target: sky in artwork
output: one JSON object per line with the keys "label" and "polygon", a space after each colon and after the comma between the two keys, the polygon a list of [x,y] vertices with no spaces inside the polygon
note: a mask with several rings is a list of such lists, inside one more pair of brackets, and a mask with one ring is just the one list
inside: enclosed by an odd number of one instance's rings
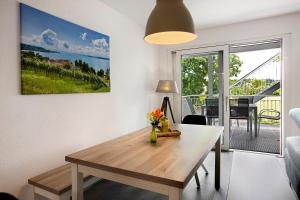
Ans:
{"label": "sky in artwork", "polygon": [[109,36],[102,34],[67,21],[46,13],[21,3],[21,37],[22,43],[37,46],[42,47],[49,50],[53,50],[63,52],[74,53],[91,56],[101,57],[105,58],[109,58],[109,53],[110,45]]}

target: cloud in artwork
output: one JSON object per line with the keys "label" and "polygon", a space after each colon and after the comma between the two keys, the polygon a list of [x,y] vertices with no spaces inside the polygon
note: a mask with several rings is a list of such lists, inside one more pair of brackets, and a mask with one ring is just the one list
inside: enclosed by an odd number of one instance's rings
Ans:
{"label": "cloud in artwork", "polygon": [[87,37],[87,33],[82,33],[80,36],[80,37],[82,40],[86,40]]}
{"label": "cloud in artwork", "polygon": [[61,50],[70,48],[70,45],[65,41],[63,41],[58,38],[58,34],[54,31],[50,29],[46,29],[39,35],[34,35],[30,38],[26,37],[24,37],[24,40],[28,43],[38,44],[49,47],[54,48],[61,49]]}
{"label": "cloud in artwork", "polygon": [[83,48],[82,47],[81,51],[87,53],[91,54],[95,56],[109,57],[109,50],[102,47],[98,48],[97,46],[97,48],[89,46],[87,46]]}
{"label": "cloud in artwork", "polygon": [[94,47],[103,48],[108,47],[108,44],[106,40],[104,39],[106,38],[104,38],[100,39],[92,40],[92,43]]}
{"label": "cloud in artwork", "polygon": [[42,41],[41,36],[39,35],[33,35],[32,38],[32,42],[39,43],[43,42]]}
{"label": "cloud in artwork", "polygon": [[51,30],[52,29],[48,29],[44,31],[41,34],[42,41],[46,44],[50,46],[56,46],[59,42],[57,38],[57,33]]}
{"label": "cloud in artwork", "polygon": [[[48,29],[43,30],[41,34],[37,35],[26,36],[22,36],[22,43],[29,44],[37,46],[40,46],[50,50],[61,51],[86,55],[93,56],[109,57],[109,45],[105,38],[98,39],[92,40],[92,42],[91,43],[86,41],[88,45],[82,46],[84,45],[76,45],[68,41],[62,40],[60,39],[58,34],[53,30],[48,28]],[[80,34],[80,38],[86,40],[88,35],[87,33],[82,33],[84,34]]]}

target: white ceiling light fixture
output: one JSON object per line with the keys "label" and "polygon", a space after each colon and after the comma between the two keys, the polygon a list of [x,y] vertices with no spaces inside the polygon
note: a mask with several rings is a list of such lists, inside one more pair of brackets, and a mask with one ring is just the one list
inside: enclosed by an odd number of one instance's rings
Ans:
{"label": "white ceiling light fixture", "polygon": [[146,31],[144,39],[147,42],[153,44],[163,45],[180,44],[189,42],[197,38],[197,36],[195,33],[194,23],[192,17],[190,13],[184,4],[182,0],[156,0],[156,5],[149,17],[146,28]]}

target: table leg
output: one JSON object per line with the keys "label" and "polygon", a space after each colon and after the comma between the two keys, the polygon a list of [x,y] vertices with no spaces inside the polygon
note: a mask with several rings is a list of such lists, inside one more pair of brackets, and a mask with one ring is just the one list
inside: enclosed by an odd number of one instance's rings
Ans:
{"label": "table leg", "polygon": [[215,145],[215,189],[218,190],[220,189],[220,179],[221,167],[220,169],[221,161],[221,136],[220,136]]}
{"label": "table leg", "polygon": [[174,187],[170,187],[169,192],[169,200],[182,200],[182,189]]}
{"label": "table leg", "polygon": [[83,175],[82,173],[78,171],[78,166],[79,165],[71,163],[72,169],[72,199],[75,200],[83,200]]}
{"label": "table leg", "polygon": [[38,200],[39,199],[39,195],[35,193],[33,193],[33,196],[34,200]]}

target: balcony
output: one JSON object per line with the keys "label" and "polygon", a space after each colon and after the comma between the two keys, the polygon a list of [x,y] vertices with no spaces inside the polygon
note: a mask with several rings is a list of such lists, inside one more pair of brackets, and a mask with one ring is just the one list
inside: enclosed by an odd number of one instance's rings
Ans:
{"label": "balcony", "polygon": [[[263,152],[267,153],[280,154],[280,120],[273,119],[275,116],[273,112],[265,113],[267,116],[271,116],[271,119],[260,118],[260,114],[262,110],[274,110],[280,112],[280,96],[266,96],[262,99],[255,103],[255,105],[257,108],[257,125],[258,133],[256,136],[254,129],[255,127],[253,122],[253,129],[251,134],[250,130],[247,132],[247,121],[240,119],[231,119],[229,135],[230,142],[229,143],[231,149],[235,149],[248,151]],[[183,117],[188,114],[193,114],[206,115],[205,108],[205,96],[195,95],[191,95],[183,97],[182,113]],[[218,119],[215,119],[213,124],[218,125]],[[230,96],[233,98],[238,98],[234,97]]]}

